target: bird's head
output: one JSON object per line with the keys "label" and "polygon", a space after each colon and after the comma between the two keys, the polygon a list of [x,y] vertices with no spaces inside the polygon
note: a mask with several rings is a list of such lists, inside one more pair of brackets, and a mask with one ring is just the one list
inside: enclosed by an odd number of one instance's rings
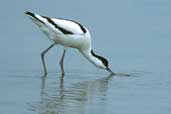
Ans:
{"label": "bird's head", "polygon": [[116,74],[109,68],[108,60],[105,58],[101,56],[97,55],[91,50],[91,53],[97,60],[95,64],[96,66],[102,69],[106,70],[112,74],[112,75]]}

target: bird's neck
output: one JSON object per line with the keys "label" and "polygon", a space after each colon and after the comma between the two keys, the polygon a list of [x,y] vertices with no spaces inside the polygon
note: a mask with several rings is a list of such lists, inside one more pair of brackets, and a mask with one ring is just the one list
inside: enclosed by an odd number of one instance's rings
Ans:
{"label": "bird's neck", "polygon": [[84,57],[88,59],[90,62],[97,66],[99,66],[101,63],[101,61],[96,57],[92,54],[92,49],[91,48],[89,49],[85,49],[87,50],[79,51],[82,53]]}

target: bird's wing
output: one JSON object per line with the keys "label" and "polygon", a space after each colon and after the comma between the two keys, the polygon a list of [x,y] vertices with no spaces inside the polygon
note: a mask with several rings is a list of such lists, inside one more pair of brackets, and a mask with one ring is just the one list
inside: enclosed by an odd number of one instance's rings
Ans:
{"label": "bird's wing", "polygon": [[62,34],[85,34],[87,32],[86,28],[79,23],[74,21],[63,19],[56,18],[52,18],[44,16],[40,16],[40,15],[29,12],[26,12],[27,15],[32,16],[30,17],[34,19],[32,20],[36,22],[35,23],[41,26],[45,25],[50,28],[57,32],[57,33]]}

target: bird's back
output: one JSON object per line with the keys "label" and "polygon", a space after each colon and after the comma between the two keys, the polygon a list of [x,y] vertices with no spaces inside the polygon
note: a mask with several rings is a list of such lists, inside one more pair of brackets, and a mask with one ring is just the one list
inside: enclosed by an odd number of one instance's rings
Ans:
{"label": "bird's back", "polygon": [[35,23],[41,28],[48,28],[52,30],[58,34],[73,35],[77,34],[78,36],[78,34],[81,35],[86,33],[87,31],[85,27],[79,23],[74,21],[60,18],[51,18],[46,16],[42,16],[34,13],[28,12],[25,13],[30,16],[34,23]]}
{"label": "bird's back", "polygon": [[88,31],[84,26],[77,22],[70,20],[58,18],[51,18],[46,16],[42,16],[34,13],[28,12],[25,13],[32,19],[34,23],[36,23],[39,27],[48,37],[50,39],[54,41],[59,44],[61,44],[65,46],[79,48],[84,45],[91,45],[90,36],[90,35]]}

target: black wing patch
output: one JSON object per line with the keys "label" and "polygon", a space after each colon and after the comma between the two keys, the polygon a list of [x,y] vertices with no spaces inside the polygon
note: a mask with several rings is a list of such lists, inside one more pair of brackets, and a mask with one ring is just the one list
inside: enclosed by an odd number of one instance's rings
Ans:
{"label": "black wing patch", "polygon": [[46,19],[47,19],[48,22],[52,24],[55,28],[59,29],[63,34],[75,34],[73,33],[72,32],[65,29],[59,26],[55,23],[53,21],[51,18],[45,16],[41,16]]}
{"label": "black wing patch", "polygon": [[[71,31],[69,31],[61,27],[57,24],[50,18],[46,16],[40,16],[44,18],[51,24],[56,28],[60,30],[63,34],[75,34]],[[84,34],[88,31],[83,27],[85,26],[83,26],[79,23],[75,21],[67,19],[57,18],[63,20],[70,21],[78,25],[79,26],[83,33]],[[40,22],[44,24],[46,23],[44,22],[35,16],[35,14],[28,11],[24,13],[28,15],[29,15]]]}
{"label": "black wing patch", "polygon": [[75,21],[67,19],[59,18],[57,18],[63,20],[70,21],[78,25],[84,34],[88,31],[79,23]]}
{"label": "black wing patch", "polygon": [[83,32],[84,33],[86,33],[87,32],[85,28],[79,23],[74,21],[71,22],[73,22],[79,25],[79,26]]}

